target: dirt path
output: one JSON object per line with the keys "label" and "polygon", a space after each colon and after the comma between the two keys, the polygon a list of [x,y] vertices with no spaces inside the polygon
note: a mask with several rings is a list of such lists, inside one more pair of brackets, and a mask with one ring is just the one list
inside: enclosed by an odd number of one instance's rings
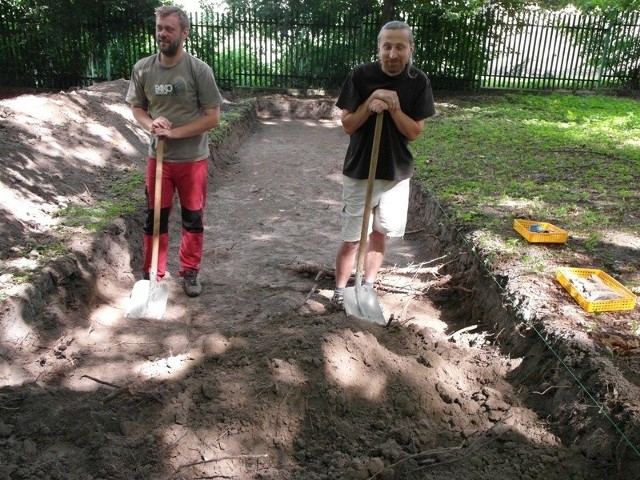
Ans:
{"label": "dirt path", "polygon": [[[262,320],[279,312],[294,311],[312,288],[314,279],[298,275],[285,268],[301,262],[332,267],[331,258],[336,247],[337,216],[340,175],[338,163],[345,139],[333,121],[296,121],[275,119],[260,124],[257,133],[238,151],[237,160],[221,169],[213,167],[211,171],[211,192],[208,201],[205,259],[202,270],[203,296],[195,301],[184,297],[180,289],[175,287],[170,303],[180,308],[203,309],[203,323],[213,325],[221,321],[230,327],[245,320]],[[177,272],[175,246],[170,271]],[[179,232],[173,231],[172,236],[177,239]]]}
{"label": "dirt path", "polygon": [[[140,250],[137,221],[117,225],[93,245],[87,262],[103,266],[97,270],[95,301],[87,305],[71,295],[24,323],[5,312],[2,381],[0,392],[0,479],[195,479],[214,478],[294,480],[365,479],[591,479],[632,477],[598,456],[598,446],[562,437],[563,427],[540,416],[543,391],[531,393],[520,380],[526,359],[504,349],[490,325],[470,325],[463,294],[443,290],[431,300],[423,292],[437,291],[447,277],[445,265],[459,260],[447,245],[435,251],[432,237],[415,218],[405,239],[392,242],[378,290],[381,302],[394,320],[388,327],[348,318],[330,307],[333,262],[339,230],[340,167],[347,141],[336,119],[262,118],[230,162],[212,164],[202,277],[203,294],[195,299],[185,297],[177,281],[177,216],[172,216],[171,293],[163,321],[124,319],[122,315]],[[144,137],[134,135],[128,161],[140,163]],[[81,268],[60,279],[59,287],[83,276]],[[592,424],[583,434],[595,438]],[[125,116],[121,131],[129,129]]]}

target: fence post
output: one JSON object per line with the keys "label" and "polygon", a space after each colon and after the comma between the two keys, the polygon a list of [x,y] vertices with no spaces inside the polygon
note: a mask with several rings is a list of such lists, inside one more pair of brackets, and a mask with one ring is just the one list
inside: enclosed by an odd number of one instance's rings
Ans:
{"label": "fence post", "polygon": [[595,90],[598,91],[600,88],[602,80],[602,75],[607,58],[609,50],[610,50],[612,35],[613,30],[616,24],[616,20],[618,15],[616,11],[612,21],[610,16],[607,20],[607,24],[603,41],[603,46],[598,68],[596,74]]}
{"label": "fence post", "polygon": [[105,76],[107,81],[111,81],[111,60],[110,49],[108,45],[105,48]]}

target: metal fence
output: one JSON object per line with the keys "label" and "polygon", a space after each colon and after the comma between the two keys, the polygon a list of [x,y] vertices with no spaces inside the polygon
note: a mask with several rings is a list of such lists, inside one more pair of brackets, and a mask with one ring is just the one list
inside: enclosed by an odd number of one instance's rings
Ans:
{"label": "metal fence", "polygon": [[481,77],[482,86],[489,87],[595,89],[602,87],[615,88],[623,87],[636,89],[640,88],[640,17],[638,13],[603,17],[566,13],[529,11],[511,15],[503,15],[496,23],[495,35],[488,37],[486,48],[488,63]]}
{"label": "metal fence", "polygon": [[[413,28],[416,45],[414,63],[429,74],[436,89],[523,88],[532,89],[640,89],[640,16],[638,12],[603,17],[566,13],[527,11],[514,13],[488,9],[473,15],[451,15],[441,11],[418,15],[399,15]],[[191,14],[192,26],[186,49],[211,65],[221,86],[228,89],[246,87],[262,88],[337,89],[352,66],[376,58],[376,37],[382,21],[378,14],[355,19],[340,13],[327,12],[323,14],[290,13],[267,17],[254,12],[207,12]],[[125,19],[109,13],[98,19],[66,21],[64,30],[56,19],[35,21],[0,6],[0,86],[55,89],[86,85],[98,81],[129,77],[134,61],[155,51],[153,14],[140,19]]]}
{"label": "metal fence", "polygon": [[292,88],[322,88],[329,89],[338,87],[351,67],[356,64],[369,59],[375,54],[375,39],[380,27],[380,20],[375,16],[357,24],[337,15],[329,15],[325,18],[311,20],[292,15],[266,19],[245,12],[241,14],[216,13],[192,14],[191,34],[185,46],[188,50],[211,65],[220,84],[227,87]]}

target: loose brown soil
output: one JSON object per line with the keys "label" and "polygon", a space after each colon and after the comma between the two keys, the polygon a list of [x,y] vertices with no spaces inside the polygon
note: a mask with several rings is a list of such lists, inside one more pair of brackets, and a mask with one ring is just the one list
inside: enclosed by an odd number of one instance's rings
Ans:
{"label": "loose brown soil", "polygon": [[[2,142],[2,287],[5,295],[0,318],[0,479],[387,479],[638,479],[639,444],[638,389],[631,362],[619,362],[580,325],[597,320],[610,325],[634,320],[636,312],[596,315],[583,313],[553,280],[522,275],[517,264],[490,273],[463,235],[450,227],[437,201],[415,184],[407,237],[391,242],[377,291],[390,323],[385,326],[350,318],[330,305],[333,259],[338,243],[341,164],[348,138],[342,133],[332,100],[269,96],[257,98],[255,111],[212,152],[201,297],[186,298],[177,279],[178,218],[173,211],[168,306],[162,321],[122,318],[127,298],[139,273],[142,210],[115,222],[99,234],[60,224],[58,208],[70,203],[93,205],[114,195],[112,188],[143,169],[147,137],[135,124],[123,99],[128,83],[122,80],[72,92],[24,96],[0,101],[0,138]],[[71,253],[37,264],[62,242]],[[36,274],[26,283],[15,273],[32,265]]]}

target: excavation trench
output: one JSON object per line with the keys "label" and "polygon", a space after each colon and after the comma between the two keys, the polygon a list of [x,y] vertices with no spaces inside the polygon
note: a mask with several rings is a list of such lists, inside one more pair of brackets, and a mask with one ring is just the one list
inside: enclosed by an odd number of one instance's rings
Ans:
{"label": "excavation trench", "polygon": [[[5,303],[2,318],[4,385],[0,391],[0,472],[9,478],[190,478],[357,479],[480,478],[567,479],[633,478],[638,468],[636,391],[597,348],[536,304],[535,297],[563,295],[553,282],[529,284],[507,270],[491,272],[469,233],[456,228],[441,204],[418,184],[413,185],[407,236],[391,244],[377,289],[390,323],[387,327],[349,318],[330,304],[333,258],[338,243],[341,164],[346,144],[332,100],[269,95],[259,98],[212,153],[201,296],[191,300],[182,294],[177,274],[178,219],[172,216],[169,274],[171,293],[163,321],[122,319],[125,298],[139,275],[141,212],[123,217],[101,233],[75,237],[74,253],[49,263],[22,293]],[[108,119],[122,130],[136,133],[128,138],[135,150],[114,163],[142,169],[146,144],[130,118]],[[112,87],[116,105],[121,106],[126,82],[113,82]],[[82,113],[93,119],[93,109]]]}

